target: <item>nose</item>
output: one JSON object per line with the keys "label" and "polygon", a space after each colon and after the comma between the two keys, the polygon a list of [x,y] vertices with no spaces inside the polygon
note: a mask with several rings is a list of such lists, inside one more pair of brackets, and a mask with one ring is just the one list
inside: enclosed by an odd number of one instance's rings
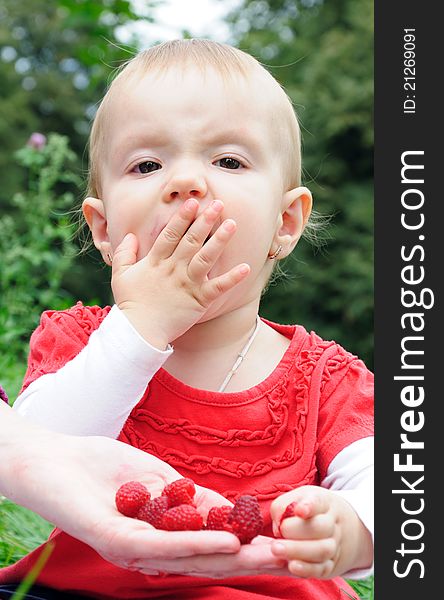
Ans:
{"label": "nose", "polygon": [[187,162],[176,168],[166,185],[163,192],[163,201],[170,202],[174,200],[185,200],[191,197],[201,199],[205,197],[208,191],[208,188],[206,180],[198,165]]}

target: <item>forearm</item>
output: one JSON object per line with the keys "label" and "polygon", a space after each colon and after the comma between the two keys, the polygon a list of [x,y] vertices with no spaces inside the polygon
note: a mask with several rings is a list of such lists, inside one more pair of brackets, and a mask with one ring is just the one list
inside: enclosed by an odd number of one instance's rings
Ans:
{"label": "forearm", "polygon": [[17,446],[20,442],[20,436],[16,430],[18,418],[5,403],[0,402],[0,455],[2,458],[0,461],[0,493],[7,496],[9,495],[11,489],[12,479],[12,473],[11,462],[14,457]]}
{"label": "forearm", "polygon": [[22,415],[52,430],[73,435],[102,435],[110,437],[117,437],[130,412],[140,399],[152,377],[170,355],[172,348],[160,352],[142,339],[117,307],[114,307],[98,329],[90,337],[88,344],[80,353],[57,372],[44,375],[32,383],[16,400],[14,407]]}

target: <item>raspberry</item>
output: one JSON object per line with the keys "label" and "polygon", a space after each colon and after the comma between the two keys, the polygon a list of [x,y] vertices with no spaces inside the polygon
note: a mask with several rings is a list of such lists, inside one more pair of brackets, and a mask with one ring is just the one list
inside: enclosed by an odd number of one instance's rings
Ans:
{"label": "raspberry", "polygon": [[164,513],[168,510],[169,503],[168,502],[168,498],[164,496],[160,496],[153,499],[148,502],[143,506],[139,510],[136,516],[137,519],[145,521],[151,525],[156,528],[161,528],[162,517]]}
{"label": "raspberry", "polygon": [[184,504],[194,505],[195,486],[193,481],[188,478],[183,478],[166,485],[162,493],[162,496],[167,496],[169,500],[169,504],[170,508]]}
{"label": "raspberry", "polygon": [[226,529],[233,532],[239,539],[242,544],[247,544],[255,537],[260,534],[263,528],[264,524],[259,504],[255,496],[247,495],[243,495],[237,499],[227,519],[227,525]]}
{"label": "raspberry", "polygon": [[160,528],[166,530],[171,531],[200,530],[203,526],[203,519],[195,507],[188,504],[181,504],[181,505],[173,507],[168,510],[163,514]]}
{"label": "raspberry", "polygon": [[116,494],[115,501],[118,511],[126,516],[133,517],[137,514],[138,510],[147,502],[150,500],[150,493],[142,483],[134,481],[130,481],[120,486]]}
{"label": "raspberry", "polygon": [[292,517],[296,515],[296,510],[297,502],[291,502],[286,508],[284,512],[281,517],[280,524],[282,524],[282,521],[286,518]]}
{"label": "raspberry", "polygon": [[303,519],[309,518],[310,512],[310,508],[305,502],[301,503],[297,501],[292,501],[286,508],[284,512],[281,517],[279,527],[281,527],[284,519],[297,516]]}
{"label": "raspberry", "polygon": [[215,506],[217,507],[212,507],[208,513],[207,520],[206,529],[211,530],[222,530],[226,529],[227,525],[227,521],[228,517],[231,512],[232,508],[231,506]]}

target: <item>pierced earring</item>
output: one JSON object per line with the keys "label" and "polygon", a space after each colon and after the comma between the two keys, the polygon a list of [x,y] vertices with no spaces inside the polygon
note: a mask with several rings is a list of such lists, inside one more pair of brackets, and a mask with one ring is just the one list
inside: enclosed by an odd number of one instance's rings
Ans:
{"label": "pierced earring", "polygon": [[113,260],[111,254],[109,253],[107,253],[107,257],[110,263],[112,264]]}
{"label": "pierced earring", "polygon": [[273,254],[267,256],[270,259],[274,259],[279,255],[282,250],[282,246],[280,244],[278,248]]}

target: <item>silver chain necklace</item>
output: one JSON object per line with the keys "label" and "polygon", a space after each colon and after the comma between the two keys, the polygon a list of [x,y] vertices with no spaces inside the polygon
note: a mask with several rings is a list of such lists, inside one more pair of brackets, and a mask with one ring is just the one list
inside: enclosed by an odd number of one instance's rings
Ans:
{"label": "silver chain necklace", "polygon": [[224,380],[218,391],[221,392],[225,389],[232,377],[235,373],[239,367],[246,355],[258,332],[261,320],[258,314],[256,320],[256,324],[255,328],[253,332],[250,336],[247,342],[241,351],[238,355],[236,360],[234,364],[231,368]]}

